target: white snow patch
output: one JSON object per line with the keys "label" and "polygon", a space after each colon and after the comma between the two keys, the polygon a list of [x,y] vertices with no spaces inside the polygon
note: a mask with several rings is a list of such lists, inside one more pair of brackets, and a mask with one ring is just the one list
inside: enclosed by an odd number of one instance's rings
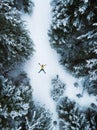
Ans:
{"label": "white snow patch", "polygon": [[91,95],[91,96],[86,93],[85,92],[82,99],[81,97],[79,101],[78,99],[78,103],[82,106],[86,107],[91,105],[91,103],[95,103],[97,106],[97,102],[95,96]]}
{"label": "white snow patch", "polygon": [[89,0],[85,0],[85,3],[89,2],[87,1]]}
{"label": "white snow patch", "polygon": [[97,23],[93,23],[93,26],[97,26]]}

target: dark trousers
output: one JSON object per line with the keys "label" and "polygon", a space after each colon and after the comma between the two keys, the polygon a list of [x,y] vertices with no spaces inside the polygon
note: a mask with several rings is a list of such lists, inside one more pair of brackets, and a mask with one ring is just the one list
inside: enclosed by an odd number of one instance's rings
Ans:
{"label": "dark trousers", "polygon": [[41,69],[38,73],[40,73],[42,70],[45,74],[46,72],[43,70],[45,69]]}

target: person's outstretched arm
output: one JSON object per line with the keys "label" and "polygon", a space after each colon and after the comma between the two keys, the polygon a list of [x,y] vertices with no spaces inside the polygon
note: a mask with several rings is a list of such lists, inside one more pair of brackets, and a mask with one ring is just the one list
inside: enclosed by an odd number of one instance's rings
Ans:
{"label": "person's outstretched arm", "polygon": [[41,66],[41,64],[39,62],[38,64]]}

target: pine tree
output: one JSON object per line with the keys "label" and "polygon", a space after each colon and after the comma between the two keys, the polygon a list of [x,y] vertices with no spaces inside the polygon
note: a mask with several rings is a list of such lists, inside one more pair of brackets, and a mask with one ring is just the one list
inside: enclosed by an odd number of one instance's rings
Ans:
{"label": "pine tree", "polygon": [[31,87],[29,83],[29,80],[24,72],[23,72],[15,78],[10,80],[9,79],[2,76],[0,78],[0,114],[0,130],[32,130],[30,129],[37,130],[48,130],[50,126],[51,120],[51,115],[49,111],[44,108],[46,107],[41,107],[40,105],[36,106],[33,100],[32,94]]}
{"label": "pine tree", "polygon": [[14,0],[14,2],[15,6],[18,10],[23,11],[26,13],[32,13],[34,5],[34,3],[30,0],[20,0],[22,1],[18,0]]}
{"label": "pine tree", "polygon": [[70,100],[66,97],[62,98],[61,99],[58,105],[57,104],[57,109],[59,117],[59,122],[60,130],[66,130],[64,129],[69,130],[96,130],[95,122],[93,118],[93,112],[94,114],[96,113],[92,111],[90,114],[88,110],[85,110],[85,111],[80,107],[82,106],[80,106],[73,101]]}
{"label": "pine tree", "polygon": [[[19,81],[17,81],[17,85],[14,80],[6,78],[3,76],[0,77],[0,99],[1,97],[0,104],[0,129],[3,130],[3,129],[6,130],[14,130],[12,129],[17,130],[22,129],[22,125],[25,121],[25,116],[27,116],[28,112],[28,111],[30,108],[30,102],[33,102],[32,97],[31,87],[29,83],[29,81],[25,73],[18,75],[19,78],[21,78],[21,82]],[[22,74],[22,79],[21,77]]]}
{"label": "pine tree", "polygon": [[65,84],[61,82],[61,81],[58,75],[56,77],[52,79],[52,86],[53,88],[51,90],[51,98],[52,96],[53,100],[57,101],[61,98],[59,97],[62,97],[65,91]]}
{"label": "pine tree", "polygon": [[49,130],[51,126],[51,115],[49,111],[49,109],[48,111],[46,107],[45,109],[45,107],[38,104],[39,105],[35,104],[34,107],[31,108],[33,108],[32,111],[29,112],[29,117],[31,118],[27,118],[26,116],[26,129],[29,130]]}
{"label": "pine tree", "polygon": [[[61,56],[60,62],[77,76],[84,76],[88,74],[89,74],[90,68],[86,65],[91,62],[91,61],[96,63],[97,56],[96,54],[97,46],[96,48],[97,30],[97,1],[95,0],[92,3],[92,0],[88,1],[80,0],[76,1],[72,0],[57,0],[59,1],[54,0],[52,3],[52,23],[50,31],[49,31],[51,46],[54,47]],[[96,64],[93,64],[92,70],[94,70],[96,68]]]}
{"label": "pine tree", "polygon": [[23,62],[30,56],[33,51],[33,45],[32,41],[29,36],[27,32],[28,31],[24,29],[24,25],[23,22],[20,17],[20,13],[14,6],[13,0],[3,0],[0,5],[0,67],[1,65],[0,69],[1,73],[2,71],[6,71],[7,68],[13,66],[19,62]]}

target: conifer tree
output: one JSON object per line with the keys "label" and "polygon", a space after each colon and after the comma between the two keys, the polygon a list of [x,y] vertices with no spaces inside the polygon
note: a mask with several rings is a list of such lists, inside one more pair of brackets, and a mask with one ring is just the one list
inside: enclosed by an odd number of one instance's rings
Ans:
{"label": "conifer tree", "polygon": [[64,95],[65,89],[65,84],[61,82],[61,81],[58,75],[54,78],[53,78],[51,83],[52,85],[51,94],[51,98],[52,96],[53,100],[58,101],[60,98],[61,97]]}
{"label": "conifer tree", "polygon": [[18,0],[14,0],[14,2],[15,6],[18,10],[23,11],[26,13],[30,13],[28,14],[32,13],[34,5],[34,3],[30,0],[20,0],[22,1]]}
{"label": "conifer tree", "polygon": [[29,36],[27,32],[28,31],[24,29],[24,25],[23,22],[20,17],[20,13],[14,6],[13,0],[5,0],[1,2],[0,7],[0,67],[0,71],[6,71],[7,68],[18,63],[19,62],[23,62],[30,56],[33,51],[33,45],[32,41]]}
{"label": "conifer tree", "polygon": [[64,129],[69,130],[96,130],[96,126],[95,123],[97,122],[95,122],[93,114],[95,115],[95,111],[94,113],[91,108],[89,112],[89,109],[84,110],[80,107],[82,106],[80,106],[73,101],[72,101],[66,97],[62,98],[61,99],[57,106],[57,110],[59,115],[59,122],[60,130],[66,130]]}
{"label": "conifer tree", "polygon": [[97,69],[96,62],[97,57],[96,53],[97,47],[96,48],[97,41],[96,43],[97,35],[97,11],[97,1],[95,0],[92,3],[92,0],[85,0],[87,1],[81,0],[76,0],[78,1],[72,0],[53,0],[52,5],[52,23],[50,31],[49,31],[51,46],[54,47],[61,56],[60,62],[71,71],[78,76],[84,76],[88,74],[89,74],[90,68],[90,66],[87,67],[88,64],[91,64],[91,68],[93,71],[96,67]]}

